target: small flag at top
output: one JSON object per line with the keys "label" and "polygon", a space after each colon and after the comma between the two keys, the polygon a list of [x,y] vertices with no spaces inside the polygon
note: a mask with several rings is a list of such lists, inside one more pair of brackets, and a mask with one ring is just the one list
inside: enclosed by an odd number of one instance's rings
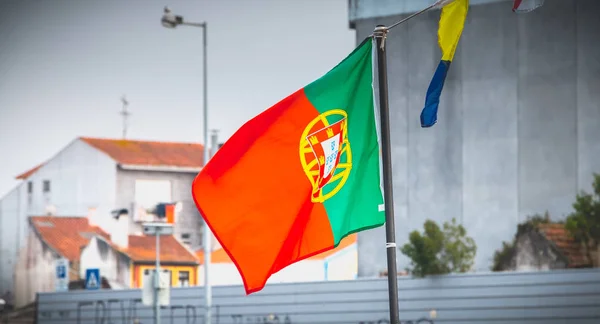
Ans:
{"label": "small flag at top", "polygon": [[514,0],[512,11],[516,13],[527,13],[532,11],[542,6],[543,5],[545,0]]}
{"label": "small flag at top", "polygon": [[420,115],[421,126],[424,128],[433,126],[437,121],[437,113],[441,94],[448,71],[453,58],[464,27],[469,5],[469,0],[456,0],[451,2],[441,1],[444,5],[441,11],[438,32],[438,42],[442,53],[442,57],[428,88],[425,101],[425,105]]}

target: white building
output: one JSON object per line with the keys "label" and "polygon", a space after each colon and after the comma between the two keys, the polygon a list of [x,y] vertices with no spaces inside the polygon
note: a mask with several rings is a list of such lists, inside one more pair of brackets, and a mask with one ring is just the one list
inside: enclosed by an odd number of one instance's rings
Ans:
{"label": "white building", "polygon": [[14,271],[18,252],[25,244],[29,216],[53,214],[67,216],[88,215],[89,209],[95,209],[97,217],[92,221],[108,234],[112,232],[111,210],[127,208],[130,212],[130,234],[137,234],[141,232],[140,222],[148,219],[145,210],[160,202],[182,202],[182,208],[175,226],[175,236],[195,251],[201,247],[202,237],[201,232],[202,220],[191,197],[191,184],[203,164],[203,146],[199,144],[104,139],[80,137],[74,140],[54,156],[38,166],[18,176],[23,181],[0,200],[0,296],[14,289]]}
{"label": "white building", "polygon": [[[114,289],[135,288],[142,287],[144,271],[154,269],[156,257],[155,237],[142,235],[129,235],[128,217],[125,213],[110,219],[115,225],[112,232],[108,233],[98,227],[93,220],[98,218],[93,213],[85,217],[35,216],[29,217],[28,226],[27,244],[21,249],[15,270],[14,306],[19,308],[35,301],[36,293],[56,291],[56,261],[61,258],[69,261],[68,278],[68,290],[84,288],[87,269],[98,269],[101,277],[97,278],[102,287]],[[197,285],[198,260],[193,252],[172,236],[162,236],[161,241],[160,258],[161,268],[170,272],[172,286]]]}
{"label": "white building", "polygon": [[[305,260],[300,261],[289,266],[272,275],[267,282],[267,285],[272,283],[311,282],[318,281],[341,280],[351,280],[356,279],[358,272],[357,234],[352,234],[341,241],[337,248],[314,256]],[[212,252],[211,257],[210,280],[212,285],[218,286],[225,285],[243,285],[242,279],[236,267],[223,249],[220,248]],[[198,284],[203,286],[204,282],[204,259],[202,251],[197,251],[197,258],[200,262]]]}

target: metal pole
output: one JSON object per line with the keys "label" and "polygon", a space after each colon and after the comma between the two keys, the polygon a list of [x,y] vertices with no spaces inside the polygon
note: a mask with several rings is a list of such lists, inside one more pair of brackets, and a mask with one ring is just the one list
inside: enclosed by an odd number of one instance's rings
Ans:
{"label": "metal pole", "polygon": [[376,39],[377,51],[377,62],[379,90],[379,102],[381,134],[382,158],[383,181],[386,227],[386,239],[388,279],[389,300],[390,324],[400,324],[397,279],[396,250],[393,195],[390,133],[389,112],[387,77],[387,66],[385,48],[385,41],[387,34],[387,30],[383,25],[378,25],[375,29],[373,34]]}
{"label": "metal pole", "polygon": [[157,227],[155,232],[156,238],[156,254],[155,279],[154,281],[155,285],[154,301],[155,305],[155,324],[160,324],[160,305],[158,299],[159,295],[160,283],[159,277],[160,271],[160,231]]}
{"label": "metal pole", "polygon": [[[205,324],[211,324],[212,292],[209,274],[209,270],[211,262],[211,233],[207,223],[204,221],[203,232],[204,269],[205,310]],[[204,146],[203,153],[203,167],[207,164],[209,159],[208,140],[209,135],[208,122],[207,86],[207,23],[203,23],[203,117]]]}
{"label": "metal pole", "polygon": [[[5,255],[4,249],[2,241],[3,241],[2,237],[0,237],[0,294],[4,294],[4,272],[3,263],[7,261],[4,259]],[[0,231],[4,229],[3,216],[3,205],[1,200],[0,202]],[[2,323],[2,317],[0,314],[0,323]],[[5,306],[3,306],[2,312],[4,311],[3,310]]]}

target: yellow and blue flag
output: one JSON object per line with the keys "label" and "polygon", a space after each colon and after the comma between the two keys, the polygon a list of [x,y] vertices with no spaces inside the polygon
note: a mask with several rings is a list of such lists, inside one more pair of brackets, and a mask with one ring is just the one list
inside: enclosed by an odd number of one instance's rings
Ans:
{"label": "yellow and blue flag", "polygon": [[437,121],[437,113],[441,94],[448,71],[460,39],[465,23],[469,5],[469,0],[455,0],[446,5],[442,8],[441,13],[438,30],[438,43],[442,53],[442,57],[430,83],[426,96],[425,104],[420,117],[422,127],[432,127]]}

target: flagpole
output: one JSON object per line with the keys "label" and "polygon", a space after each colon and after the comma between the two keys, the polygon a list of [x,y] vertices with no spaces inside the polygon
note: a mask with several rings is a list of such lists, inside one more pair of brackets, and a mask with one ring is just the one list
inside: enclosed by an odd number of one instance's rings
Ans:
{"label": "flagpole", "polygon": [[389,300],[390,324],[400,324],[397,277],[396,252],[395,226],[394,217],[393,190],[391,154],[390,126],[387,77],[387,66],[385,48],[385,40],[389,29],[382,25],[378,25],[375,29],[373,33],[376,40],[377,50],[377,64],[379,92],[379,106],[382,158],[383,185],[384,195],[386,240],[387,258],[387,269]]}

